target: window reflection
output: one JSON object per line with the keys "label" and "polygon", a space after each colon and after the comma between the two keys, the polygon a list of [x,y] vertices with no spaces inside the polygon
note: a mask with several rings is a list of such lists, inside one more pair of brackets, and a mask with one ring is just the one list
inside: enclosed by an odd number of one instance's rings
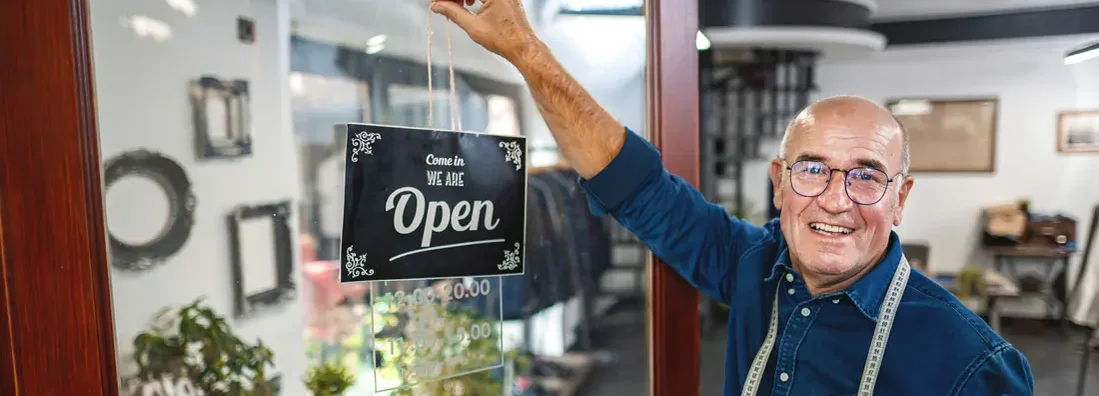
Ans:
{"label": "window reflection", "polygon": [[[116,265],[111,278],[119,371],[131,395],[185,395],[192,390],[254,389],[260,394],[304,395],[312,374],[349,374],[348,394],[496,395],[576,387],[602,370],[644,386],[635,373],[646,370],[640,275],[644,256],[636,253],[636,241],[612,237],[608,220],[590,217],[575,174],[556,164],[556,150],[516,70],[453,28],[454,94],[452,99],[444,19],[432,16],[432,68],[427,68],[427,1],[337,0],[199,2],[190,0],[94,0],[90,1],[100,146],[105,164],[133,161],[142,166],[122,166],[105,196],[105,211]],[[339,284],[346,139],[333,125],[351,122],[448,129],[531,137],[530,209],[526,276]],[[461,328],[478,339],[461,346],[471,359],[439,368],[401,344],[412,322],[425,319],[446,329]],[[224,106],[219,95],[207,95],[200,113],[190,94],[195,81],[224,82],[226,87],[247,87],[246,97]],[[434,290],[439,296],[458,289],[472,292],[411,311],[394,298]],[[639,107],[644,103],[640,65],[629,73],[631,100],[610,106]],[[248,144],[230,155],[209,155],[202,144],[213,140]],[[282,277],[284,251],[290,256],[291,276]],[[197,374],[207,369],[225,371],[216,378]],[[612,244],[614,261],[630,265],[624,270],[612,271]],[[614,97],[620,87],[608,87],[599,96]],[[637,365],[627,371],[614,368],[624,360]],[[234,340],[202,352],[215,339]],[[595,325],[605,319],[611,336]],[[620,394],[599,389],[586,394]]]}

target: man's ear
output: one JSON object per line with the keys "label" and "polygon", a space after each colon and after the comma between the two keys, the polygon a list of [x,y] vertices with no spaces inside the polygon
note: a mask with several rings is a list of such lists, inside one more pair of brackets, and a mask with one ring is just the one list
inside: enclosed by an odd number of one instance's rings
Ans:
{"label": "man's ear", "polygon": [[894,218],[893,222],[894,226],[899,226],[903,219],[903,210],[910,191],[914,184],[914,179],[910,176],[906,175],[899,187],[897,202],[893,212],[894,214]]}
{"label": "man's ear", "polygon": [[774,198],[773,199],[773,204],[775,208],[781,210],[782,208],[783,177],[785,170],[784,161],[777,158],[771,161],[770,174],[772,185]]}

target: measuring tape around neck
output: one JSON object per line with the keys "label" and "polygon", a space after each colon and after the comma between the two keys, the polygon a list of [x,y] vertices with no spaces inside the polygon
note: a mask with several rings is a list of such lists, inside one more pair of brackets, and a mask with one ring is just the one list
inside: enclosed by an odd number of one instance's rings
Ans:
{"label": "measuring tape around neck", "polygon": [[[902,255],[900,262],[892,278],[879,312],[879,318],[874,331],[858,389],[858,396],[868,396],[872,395],[895,315],[907,284],[910,273],[910,266],[906,258]],[[756,396],[767,363],[777,337],[778,307],[780,287],[776,287],[775,295],[772,307],[769,329],[763,344],[753,360],[741,396]]]}

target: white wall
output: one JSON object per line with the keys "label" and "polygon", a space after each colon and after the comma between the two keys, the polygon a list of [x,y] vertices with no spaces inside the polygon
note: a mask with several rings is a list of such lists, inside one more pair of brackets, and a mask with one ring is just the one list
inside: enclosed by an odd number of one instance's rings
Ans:
{"label": "white wall", "polygon": [[[539,3],[548,8],[535,10],[536,3],[527,1],[527,5],[533,25],[559,61],[603,106],[622,122],[639,133],[645,134],[645,112],[644,77],[646,33],[644,18],[638,17],[559,16],[553,12],[556,2]],[[425,23],[428,17],[427,2],[395,2],[383,0],[290,0],[293,4],[294,32],[311,39],[364,49],[366,39],[379,35],[387,36],[387,45],[381,53],[388,56],[422,62],[426,61],[427,30]],[[451,49],[448,53],[446,41],[446,19],[436,15],[431,17],[433,64],[445,68],[449,56],[453,56],[455,69],[510,83],[526,85],[515,68],[499,57],[483,49],[458,28],[451,26]],[[531,97],[527,95],[522,99],[527,112],[523,125],[531,139],[531,146],[554,142]]]}
{"label": "white wall", "polygon": [[[162,152],[178,161],[187,170],[197,201],[194,226],[185,247],[161,266],[139,273],[112,270],[112,287],[117,348],[123,373],[129,373],[129,355],[133,338],[163,306],[186,304],[203,295],[214,309],[232,319],[233,284],[226,216],[235,206],[299,198],[295,144],[290,126],[289,95],[286,76],[289,70],[289,14],[284,2],[273,0],[237,0],[197,1],[193,16],[171,7],[165,2],[138,0],[92,0],[90,10],[101,151],[104,159],[139,148]],[[188,81],[204,74],[250,79],[253,116],[253,155],[241,160],[196,162],[187,89]],[[250,341],[259,338],[274,350],[276,371],[284,374],[283,385],[287,395],[305,394],[300,378],[307,367],[303,334],[304,305],[299,299],[265,314],[246,320],[229,319],[233,329]],[[107,191],[107,218],[110,228],[121,232],[139,226],[144,218],[163,215],[149,212],[152,196],[122,196]],[[161,41],[140,37],[119,21],[138,14],[160,21],[159,31],[171,30]],[[236,17],[251,16],[256,22],[258,42],[250,46],[236,41]],[[301,286],[300,272],[295,271],[296,283]]]}
{"label": "white wall", "polygon": [[[1079,220],[1081,233],[1088,226],[1092,207],[1099,202],[1099,179],[1094,170],[1099,168],[1099,154],[1061,154],[1056,151],[1056,116],[1058,111],[1099,108],[1099,60],[1069,66],[1062,63],[1065,51],[1097,37],[1066,37],[890,49],[868,60],[823,62],[818,69],[819,97],[841,94],[861,95],[882,103],[888,99],[908,97],[998,96],[999,103],[995,172],[983,174],[952,174],[918,173],[905,213],[904,223],[897,230],[905,241],[925,240],[931,244],[930,265],[933,271],[954,272],[968,264],[989,264],[992,258],[979,248],[979,216],[982,206],[1025,198],[1031,199],[1032,207],[1040,213],[1064,213]],[[1071,263],[1074,277],[1078,257]],[[1040,313],[1032,306],[1026,313]]]}

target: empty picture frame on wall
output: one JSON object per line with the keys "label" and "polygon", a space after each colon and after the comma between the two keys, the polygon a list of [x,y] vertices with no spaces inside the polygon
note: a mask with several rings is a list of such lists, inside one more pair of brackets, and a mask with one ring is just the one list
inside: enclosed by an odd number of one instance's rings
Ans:
{"label": "empty picture frame on wall", "polygon": [[1063,111],[1058,114],[1057,127],[1057,148],[1059,152],[1072,153],[1079,153],[1084,152],[1099,153],[1099,110],[1084,110],[1082,111]]}
{"label": "empty picture frame on wall", "polygon": [[252,151],[249,84],[244,80],[224,80],[210,76],[204,76],[190,83],[190,94],[198,158],[231,158],[251,155]]}
{"label": "empty picture frame on wall", "polygon": [[[164,263],[183,248],[190,236],[194,224],[196,198],[186,171],[178,162],[164,154],[143,149],[124,152],[111,158],[104,163],[104,192],[108,213],[107,217],[111,259],[113,267],[130,271],[143,271]],[[134,196],[124,194],[142,191],[127,189],[121,193],[115,190],[129,182],[148,182],[156,189],[144,194]],[[128,210],[135,206],[153,211],[151,215],[147,212]],[[139,224],[158,224],[151,228],[140,227]],[[120,208],[120,212],[111,212],[111,208]],[[156,208],[163,208],[163,213],[156,213]]]}
{"label": "empty picture frame on wall", "polygon": [[910,144],[911,172],[973,172],[988,173],[993,172],[995,163],[995,142],[998,99],[991,98],[960,98],[942,99],[908,98],[887,101],[887,107],[907,131]]}
{"label": "empty picture frame on wall", "polygon": [[230,234],[235,300],[235,317],[244,317],[268,307],[278,305],[296,298],[296,287],[293,280],[293,265],[292,240],[290,225],[290,201],[241,207],[233,211],[228,218]]}

